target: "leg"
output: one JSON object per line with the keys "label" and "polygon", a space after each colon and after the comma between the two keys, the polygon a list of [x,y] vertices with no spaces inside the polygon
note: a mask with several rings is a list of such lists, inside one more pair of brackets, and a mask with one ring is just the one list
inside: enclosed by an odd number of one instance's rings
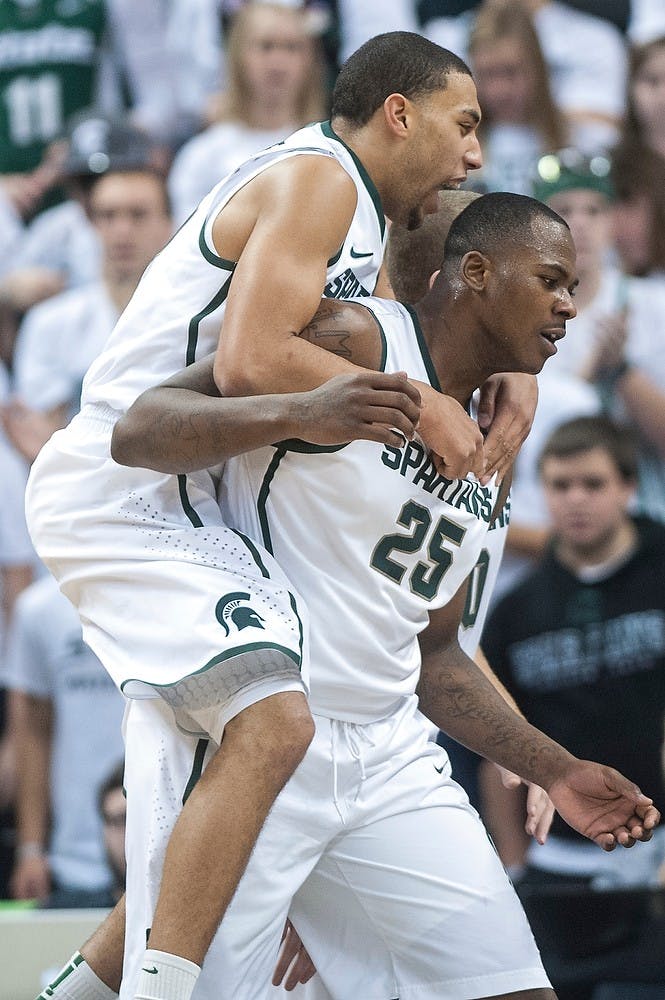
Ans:
{"label": "leg", "polygon": [[93,934],[80,949],[82,956],[102,982],[117,993],[121,984],[125,933],[125,896],[123,895],[115,907]]}
{"label": "leg", "polygon": [[[553,1000],[552,992],[522,908],[476,814],[460,788],[446,775],[446,754],[422,738],[405,721],[390,734],[386,722],[367,727],[364,740],[352,731],[347,754],[343,732],[337,737],[339,788],[350,790],[339,806],[348,815],[344,833],[334,840],[294,898],[290,916],[333,1000],[359,995],[366,1000],[433,998],[521,997],[525,1000]],[[350,780],[353,763],[361,771],[357,784]]]}
{"label": "leg", "polygon": [[[160,891],[148,943],[150,948],[179,955],[200,966],[240,879],[259,832],[277,795],[301,761],[313,735],[313,725],[304,694],[296,692],[285,692],[265,699],[244,710],[226,726],[223,741],[191,793],[176,823],[167,848]],[[220,856],[220,846],[223,851],[223,864],[211,864],[211,860]]]}

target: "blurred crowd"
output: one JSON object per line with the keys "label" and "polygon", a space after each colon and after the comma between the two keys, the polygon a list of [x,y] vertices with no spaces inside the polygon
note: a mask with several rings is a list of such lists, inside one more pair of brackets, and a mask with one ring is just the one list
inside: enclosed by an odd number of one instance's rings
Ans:
{"label": "blurred crowd", "polygon": [[[24,524],[23,495],[29,465],[46,440],[77,411],[82,380],[151,260],[212,186],[248,156],[310,121],[326,117],[336,68],[368,37],[393,29],[415,30],[461,55],[473,70],[484,118],[479,132],[485,164],[464,186],[475,192],[506,190],[539,197],[568,221],[578,249],[577,316],[541,377],[537,421],[516,463],[506,550],[488,630],[486,654],[530,719],[580,754],[602,760],[619,746],[614,766],[645,779],[654,798],[665,790],[662,755],[665,696],[665,584],[655,559],[631,582],[620,575],[637,554],[664,553],[665,491],[665,5],[659,0],[322,0],[265,3],[228,0],[7,0],[0,5],[0,476],[4,488],[0,516],[0,898],[39,899],[44,906],[108,905],[122,889],[122,700],[99,662],[81,641],[78,617],[37,562]],[[503,793],[490,774],[475,772],[472,782],[504,860],[515,871],[594,881],[579,846],[558,831],[544,856],[516,831],[516,793]],[[650,721],[643,746],[621,755],[621,710]],[[661,882],[665,849],[661,840],[630,884],[646,886]],[[542,604],[558,595],[557,612],[525,624],[524,601],[536,591]],[[593,548],[587,534],[600,526],[618,545]],[[572,445],[556,437],[563,425],[575,428]],[[602,508],[599,481],[615,492]],[[596,626],[577,646],[584,623]]]}

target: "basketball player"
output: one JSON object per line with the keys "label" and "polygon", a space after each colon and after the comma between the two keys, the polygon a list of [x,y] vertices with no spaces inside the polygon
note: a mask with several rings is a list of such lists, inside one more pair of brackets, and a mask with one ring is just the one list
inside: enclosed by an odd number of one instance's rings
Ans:
{"label": "basketball player", "polygon": [[[175,830],[159,830],[170,841],[156,911],[143,914],[142,940],[148,933],[147,976],[178,980],[175,996],[186,998],[274,797],[301,759],[314,731],[305,698],[306,626],[300,600],[276,565],[249,540],[225,528],[218,513],[215,474],[171,477],[119,470],[111,460],[109,444],[114,422],[144,388],[215,348],[223,316],[216,375],[225,392],[252,392],[259,354],[269,351],[274,390],[311,389],[335,374],[355,371],[349,362],[296,338],[295,333],[311,318],[322,292],[334,298],[367,293],[377,288],[385,233],[384,213],[413,225],[435,207],[439,187],[458,184],[481,161],[476,132],[479,113],[472,80],[465,63],[417,35],[394,33],[369,41],[343,69],[334,93],[332,124],[312,125],[246,163],[213,190],[149,268],[103,352],[85,379],[80,417],[48,443],[33,468],[27,501],[33,538],[40,554],[82,616],[85,638],[129,698],[161,695],[180,728],[222,746],[199,783],[194,782],[201,754],[190,761],[191,779],[176,795],[184,805]],[[482,440],[477,427],[454,401],[438,397],[430,411],[431,446],[449,473],[483,472]],[[503,379],[490,385],[488,408],[496,410],[494,464],[501,468],[528,427],[534,396],[532,381]],[[340,433],[310,425],[311,440],[320,445],[338,441]],[[251,593],[255,611],[244,619],[241,637],[233,628],[244,615],[237,594]],[[365,418],[342,437],[377,433]],[[392,442],[393,410],[377,419]],[[407,408],[415,397],[399,392]]]}
{"label": "basketball player", "polygon": [[[446,753],[432,744],[417,714],[416,683],[422,710],[439,726],[482,754],[546,788],[566,821],[606,850],[648,839],[660,816],[651,801],[617,771],[574,757],[516,715],[459,648],[458,633],[467,595],[465,581],[479,559],[498,495],[496,480],[483,487],[475,477],[454,481],[442,474],[418,437],[398,446],[359,442],[322,451],[290,440],[227,461],[221,486],[222,506],[230,523],[237,523],[275,555],[309,599],[312,651],[310,697],[317,732],[298,770],[278,796],[198,980],[196,998],[261,998],[265,992],[287,910],[332,998],[365,997],[553,998],[520,905],[475,813],[450,777]],[[425,412],[431,392],[446,390],[462,405],[493,370],[539,371],[574,314],[574,249],[567,225],[543,204],[517,195],[488,195],[469,206],[451,226],[441,273],[415,312],[394,302],[367,299],[362,305],[325,303],[306,333],[310,339],[360,344],[352,359],[374,367],[405,370],[419,381]],[[127,721],[127,745],[143,746],[145,775],[129,774],[128,801],[136,800],[151,776],[158,805],[136,810],[134,830],[150,828],[152,812],[168,810],[168,791],[154,762],[159,746],[174,740],[166,708],[160,701],[131,702]],[[213,361],[192,367],[152,394],[154,407],[161,393],[161,417],[191,416],[197,389],[214,409]],[[176,472],[182,463],[180,447],[165,435],[158,463]],[[179,733],[169,759],[191,757],[195,740]],[[140,879],[154,856],[148,845],[128,875]],[[130,932],[127,974],[138,967]],[[247,617],[253,604],[237,595]],[[205,447],[211,456],[216,445],[211,433]],[[217,458],[229,457],[218,441]],[[209,747],[201,760],[204,775]]]}

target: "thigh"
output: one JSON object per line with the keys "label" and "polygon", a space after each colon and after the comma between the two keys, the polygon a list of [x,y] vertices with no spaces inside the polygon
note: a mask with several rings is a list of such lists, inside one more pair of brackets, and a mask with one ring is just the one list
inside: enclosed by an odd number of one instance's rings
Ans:
{"label": "thigh", "polygon": [[415,761],[410,768],[414,784],[431,782],[433,788],[418,803],[342,834],[333,842],[294,899],[291,916],[332,998],[341,1000],[357,995],[369,1000],[398,997],[402,1000],[425,996],[450,1000],[493,996],[550,986],[524,913],[483,826],[460,787],[448,779],[431,781],[432,761],[429,756],[422,760],[423,772]]}
{"label": "thigh", "polygon": [[248,539],[224,525],[207,472],[189,478],[183,490],[180,477],[122,468],[110,460],[103,439],[72,430],[73,425],[47,445],[33,475],[29,505],[40,550],[64,593],[80,612],[84,637],[125,695],[132,697],[158,691],[181,716],[180,723],[194,733],[209,733],[219,741],[222,730],[212,728],[263,697],[285,690],[306,690],[306,609],[271,556]]}

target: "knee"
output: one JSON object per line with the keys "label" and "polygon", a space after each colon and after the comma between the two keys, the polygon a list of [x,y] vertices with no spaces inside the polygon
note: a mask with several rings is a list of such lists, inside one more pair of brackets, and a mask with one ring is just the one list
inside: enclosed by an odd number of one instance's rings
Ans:
{"label": "knee", "polygon": [[288,778],[301,762],[314,736],[315,726],[304,694],[296,692],[285,692],[267,698],[243,711],[231,724],[235,738],[246,741],[251,745],[253,754],[264,758],[274,771],[278,771]]}

